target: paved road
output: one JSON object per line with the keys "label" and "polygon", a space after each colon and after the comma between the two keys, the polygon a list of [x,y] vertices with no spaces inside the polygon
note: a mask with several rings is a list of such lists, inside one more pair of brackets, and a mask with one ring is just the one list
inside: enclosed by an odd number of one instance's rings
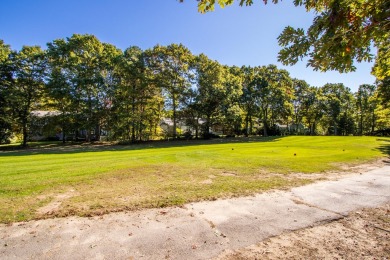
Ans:
{"label": "paved road", "polygon": [[249,197],[188,204],[181,208],[153,209],[127,213],[114,213],[100,217],[86,218],[73,217],[35,221],[24,223],[16,223],[11,226],[0,225],[0,259],[167,259],[206,259],[217,256],[225,249],[236,249],[256,243],[266,238],[288,231],[317,225],[341,218],[350,212],[363,207],[374,207],[390,203],[390,165],[359,175],[351,176],[335,181],[327,181],[296,188],[286,192],[280,191]]}

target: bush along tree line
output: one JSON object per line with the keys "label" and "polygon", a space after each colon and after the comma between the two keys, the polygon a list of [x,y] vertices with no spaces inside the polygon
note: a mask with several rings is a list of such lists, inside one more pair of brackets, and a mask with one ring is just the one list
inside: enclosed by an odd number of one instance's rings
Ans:
{"label": "bush along tree line", "polygon": [[0,139],[2,144],[18,138],[24,145],[35,136],[65,140],[82,140],[89,141],[106,139],[127,142],[134,142],[165,138],[210,138],[217,134],[229,136],[238,135],[283,135],[287,134],[326,135],[348,135],[385,134],[390,127],[390,108],[378,92],[378,84],[386,84],[382,81],[375,85],[360,85],[356,94],[342,84],[327,84],[321,87],[310,86],[303,80],[291,78],[288,72],[273,65],[252,67],[246,66],[241,67],[223,65],[203,54],[194,55],[183,44],[159,45],[145,51],[134,45],[123,51],[110,44],[100,42],[94,35],[75,35],[71,37],[50,42],[45,50],[38,46],[25,46],[17,52],[0,39]]}

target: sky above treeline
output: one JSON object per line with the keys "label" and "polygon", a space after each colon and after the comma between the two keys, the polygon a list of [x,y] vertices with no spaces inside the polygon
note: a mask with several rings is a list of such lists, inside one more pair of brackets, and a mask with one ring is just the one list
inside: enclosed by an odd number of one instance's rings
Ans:
{"label": "sky above treeline", "polygon": [[303,7],[296,7],[288,0],[275,5],[271,3],[265,5],[259,0],[251,7],[240,7],[236,4],[221,10],[218,6],[214,12],[203,14],[197,13],[197,0],[185,0],[184,4],[176,0],[68,0],[64,1],[52,0],[0,0],[0,38],[14,50],[19,50],[24,45],[39,45],[45,49],[47,43],[59,38],[69,37],[73,34],[94,34],[100,41],[112,44],[123,50],[130,46],[138,46],[143,49],[151,48],[157,44],[166,45],[173,43],[181,43],[190,49],[193,54],[204,53],[210,58],[218,61],[222,64],[241,66],[243,65],[254,66],[274,64],[289,71],[291,76],[297,78],[305,80],[312,86],[322,86],[327,83],[343,83],[355,92],[360,84],[371,84],[375,83],[375,78],[370,74],[372,63],[356,63],[357,71],[353,73],[343,74],[336,72],[315,72],[302,61],[293,66],[284,66],[276,60],[280,48],[277,42],[277,37],[287,25],[295,27],[307,28],[311,25],[314,13],[307,13]]}

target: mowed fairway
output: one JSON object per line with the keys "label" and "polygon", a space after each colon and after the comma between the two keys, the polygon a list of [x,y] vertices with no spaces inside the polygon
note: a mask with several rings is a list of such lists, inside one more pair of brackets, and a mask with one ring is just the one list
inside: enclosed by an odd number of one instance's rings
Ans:
{"label": "mowed fairway", "polygon": [[301,137],[216,139],[211,141],[183,141],[121,146],[93,146],[89,145],[44,147],[26,150],[0,151],[0,222],[4,223],[56,216],[78,215],[87,216],[116,211],[152,207],[160,207],[207,199],[251,194],[275,188],[280,189],[304,184],[312,182],[311,173],[322,173],[333,170],[339,170],[343,167],[366,163],[389,155],[390,138],[374,137]]}

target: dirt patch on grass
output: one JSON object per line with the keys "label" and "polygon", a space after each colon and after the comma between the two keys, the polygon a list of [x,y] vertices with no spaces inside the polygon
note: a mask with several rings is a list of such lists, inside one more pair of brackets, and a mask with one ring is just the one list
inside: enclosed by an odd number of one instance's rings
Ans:
{"label": "dirt patch on grass", "polygon": [[333,180],[337,180],[345,177],[354,175],[359,174],[363,174],[372,170],[379,169],[389,164],[384,158],[380,158],[372,161],[368,163],[356,165],[352,166],[348,164],[340,164],[334,165],[339,169],[337,170],[315,173],[295,173],[281,174],[263,173],[274,176],[277,176],[291,180],[306,180],[314,182],[318,181]]}
{"label": "dirt patch on grass", "polygon": [[59,210],[61,206],[64,201],[73,197],[77,195],[78,194],[74,189],[70,190],[65,193],[60,194],[56,195],[52,201],[48,204],[44,206],[37,209],[36,213],[40,216],[48,215],[52,215]]}
{"label": "dirt patch on grass", "polygon": [[202,184],[212,184],[213,182],[213,180],[211,179],[206,179],[206,180],[199,182]]}
{"label": "dirt patch on grass", "polygon": [[223,176],[228,176],[233,177],[238,175],[234,172],[231,172],[225,171],[223,172],[218,175]]}
{"label": "dirt patch on grass", "polygon": [[381,168],[389,164],[389,163],[385,157],[383,157],[367,162],[368,163],[354,165],[348,164],[335,164],[335,166],[340,169],[336,171],[330,171],[325,174],[327,175],[329,180],[334,179],[339,179],[339,177],[337,176],[343,175],[340,177],[344,176],[353,175],[357,173],[361,174],[375,169]]}
{"label": "dirt patch on grass", "polygon": [[311,228],[304,229],[288,233],[265,240],[258,244],[234,251],[227,251],[214,260],[261,259],[390,259],[390,204],[381,207],[373,209],[366,209],[350,213],[347,217],[340,220]]}

